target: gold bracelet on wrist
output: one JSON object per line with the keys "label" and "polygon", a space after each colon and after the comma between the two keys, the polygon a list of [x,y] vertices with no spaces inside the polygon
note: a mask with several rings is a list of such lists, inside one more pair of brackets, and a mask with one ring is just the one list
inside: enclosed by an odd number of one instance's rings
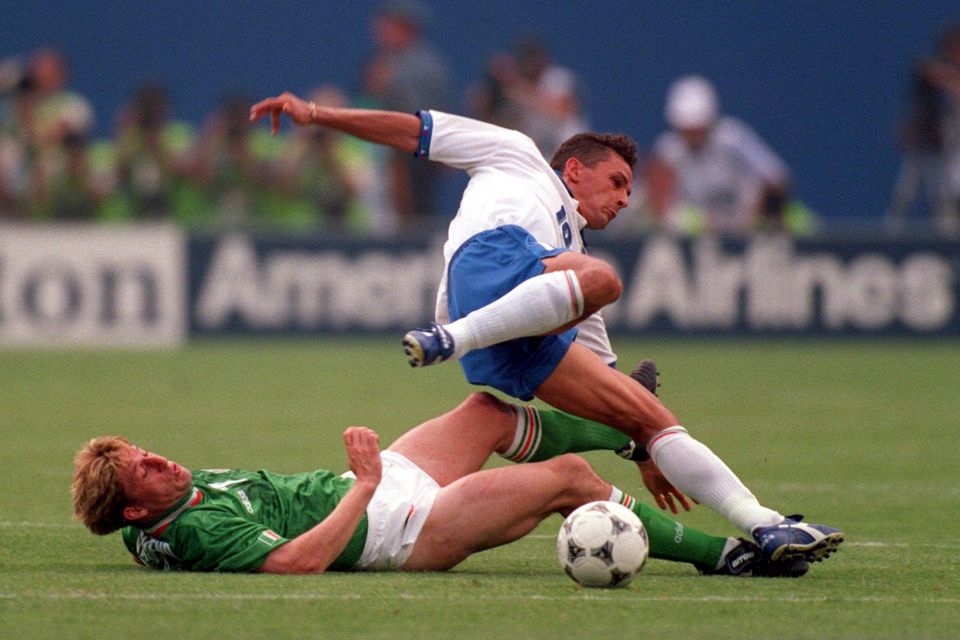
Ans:
{"label": "gold bracelet on wrist", "polygon": [[313,101],[309,101],[310,113],[310,122],[311,124],[315,123],[317,113],[318,105]]}

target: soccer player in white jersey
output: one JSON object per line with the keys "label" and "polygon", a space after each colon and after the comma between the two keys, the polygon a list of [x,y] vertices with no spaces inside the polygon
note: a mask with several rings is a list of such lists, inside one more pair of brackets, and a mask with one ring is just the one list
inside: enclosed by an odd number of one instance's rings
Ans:
{"label": "soccer player in white jersey", "polygon": [[527,135],[436,110],[413,113],[323,107],[287,92],[251,106],[251,121],[269,116],[273,133],[278,131],[282,115],[301,125],[328,127],[467,171],[470,177],[444,248],[446,267],[438,295],[437,320],[429,330],[409,332],[403,341],[412,365],[421,366],[453,358],[459,359],[470,383],[488,385],[521,399],[538,398],[559,409],[619,429],[643,446],[650,458],[639,462],[643,481],[661,508],[676,508],[674,499],[689,510],[686,494],[727,518],[735,527],[754,537],[767,556],[798,552],[815,561],[838,548],[844,533],[829,526],[803,523],[764,506],[717,455],[689,435],[660,399],[613,366],[616,362],[599,310],[619,298],[623,286],[611,265],[585,254],[580,229],[603,229],[629,201],[636,147],[627,136],[590,133],[578,134],[564,142],[548,164]]}

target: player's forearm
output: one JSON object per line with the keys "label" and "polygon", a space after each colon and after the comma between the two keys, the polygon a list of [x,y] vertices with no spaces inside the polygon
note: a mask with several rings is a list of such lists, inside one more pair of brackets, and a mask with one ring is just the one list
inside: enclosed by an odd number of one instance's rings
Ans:
{"label": "player's forearm", "polygon": [[357,481],[327,518],[306,532],[273,551],[259,570],[266,573],[298,574],[323,573],[345,549],[363,517],[376,488],[376,484]]}
{"label": "player's forearm", "polygon": [[313,124],[338,130],[368,141],[392,147],[413,154],[418,148],[421,123],[420,118],[412,114],[388,111],[324,107],[319,106],[310,113]]}

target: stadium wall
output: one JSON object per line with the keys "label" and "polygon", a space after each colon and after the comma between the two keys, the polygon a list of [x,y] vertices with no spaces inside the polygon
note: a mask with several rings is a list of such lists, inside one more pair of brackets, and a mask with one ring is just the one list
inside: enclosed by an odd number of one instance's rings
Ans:
{"label": "stadium wall", "polygon": [[[400,333],[432,319],[434,295],[442,266],[441,237],[417,241],[351,242],[319,238],[282,238],[232,234],[210,237],[189,237],[173,227],[157,225],[124,228],[74,225],[58,227],[0,227],[0,347],[176,347],[193,337],[312,336],[344,334]],[[593,243],[591,251],[615,264],[624,281],[624,296],[604,313],[612,333],[624,335],[881,337],[886,336],[948,337],[960,335],[960,241],[860,239],[796,240],[780,237],[757,237],[748,241],[688,240],[656,236],[636,239],[610,239]]]}
{"label": "stadium wall", "polygon": [[[469,86],[483,78],[493,57],[508,49],[521,35],[538,35],[546,42],[555,61],[577,73],[593,128],[629,133],[647,150],[664,128],[663,105],[669,84],[684,73],[701,73],[715,81],[724,111],[751,124],[790,166],[798,198],[823,217],[878,221],[888,206],[901,160],[896,135],[910,93],[910,74],[918,59],[931,55],[943,25],[960,18],[958,3],[941,0],[848,0],[844,2],[778,2],[769,0],[646,2],[550,2],[542,0],[423,0],[432,10],[427,33],[453,67],[455,99],[446,109],[465,113]],[[70,61],[71,87],[93,101],[98,137],[113,136],[117,113],[145,80],[162,81],[170,90],[176,118],[200,126],[226,95],[246,95],[251,101],[286,90],[305,92],[329,82],[357,95],[374,43],[369,24],[383,0],[355,0],[351,2],[279,0],[268,5],[244,3],[226,11],[221,3],[115,0],[111,2],[5,2],[4,36],[0,41],[0,58],[27,55],[39,45],[60,46]]]}

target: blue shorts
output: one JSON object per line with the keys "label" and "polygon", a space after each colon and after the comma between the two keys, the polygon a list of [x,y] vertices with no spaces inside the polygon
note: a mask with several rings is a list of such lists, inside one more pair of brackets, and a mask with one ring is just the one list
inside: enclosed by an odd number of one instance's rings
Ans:
{"label": "blue shorts", "polygon": [[[448,308],[451,320],[456,320],[498,299],[524,281],[542,274],[546,268],[540,259],[566,252],[566,248],[548,248],[538,242],[524,229],[515,225],[507,225],[475,234],[457,250],[449,264],[447,286]],[[520,400],[532,400],[535,391],[556,368],[576,336],[577,330],[573,328],[556,335],[520,338],[470,352],[459,361],[468,381],[473,384],[490,386]]]}

